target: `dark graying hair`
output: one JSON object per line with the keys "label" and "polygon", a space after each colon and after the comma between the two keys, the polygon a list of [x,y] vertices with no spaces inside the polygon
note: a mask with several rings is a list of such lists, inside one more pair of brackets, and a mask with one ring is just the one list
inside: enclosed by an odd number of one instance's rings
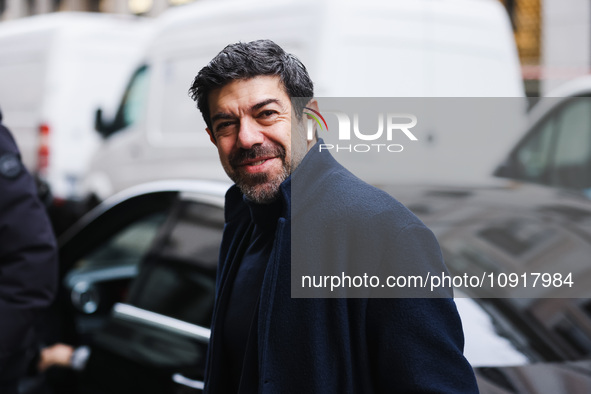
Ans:
{"label": "dark graying hair", "polygon": [[278,45],[270,40],[259,40],[246,43],[240,42],[228,45],[205,66],[199,72],[195,78],[189,90],[190,97],[195,101],[209,129],[212,129],[208,99],[209,93],[213,90],[224,86],[234,80],[249,79],[257,76],[272,75],[278,76],[287,94],[294,104],[295,115],[301,118],[304,107],[313,96],[313,84],[304,65],[294,55],[287,53]]}

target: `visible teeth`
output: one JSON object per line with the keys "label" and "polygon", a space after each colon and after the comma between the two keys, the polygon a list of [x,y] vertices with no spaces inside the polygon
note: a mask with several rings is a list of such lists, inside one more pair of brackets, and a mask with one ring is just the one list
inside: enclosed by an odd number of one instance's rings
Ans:
{"label": "visible teeth", "polygon": [[260,161],[249,163],[250,166],[254,166],[259,165],[265,162],[267,160],[262,160]]}

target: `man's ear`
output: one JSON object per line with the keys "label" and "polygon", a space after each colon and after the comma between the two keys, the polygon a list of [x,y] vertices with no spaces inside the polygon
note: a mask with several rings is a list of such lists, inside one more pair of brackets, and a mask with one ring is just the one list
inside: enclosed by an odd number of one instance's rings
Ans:
{"label": "man's ear", "polygon": [[319,112],[319,108],[318,103],[316,99],[312,99],[306,104],[306,108],[307,107]]}
{"label": "man's ear", "polygon": [[[316,99],[311,99],[306,105],[306,107],[311,109],[317,112],[319,112],[319,108],[318,103]],[[314,136],[312,140],[308,141],[308,149],[316,143],[318,138],[318,130],[315,125],[314,131],[315,130]],[[310,119],[314,119],[310,116],[306,114],[306,118]]]}
{"label": "man's ear", "polygon": [[212,132],[211,132],[209,128],[206,128],[206,130],[209,136],[212,143],[217,147],[217,143],[214,137]]}

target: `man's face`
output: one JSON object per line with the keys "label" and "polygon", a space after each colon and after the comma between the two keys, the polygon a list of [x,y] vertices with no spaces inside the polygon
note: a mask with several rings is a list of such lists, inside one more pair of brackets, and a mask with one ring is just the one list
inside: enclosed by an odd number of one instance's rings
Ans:
{"label": "man's face", "polygon": [[[291,102],[277,76],[258,76],[250,79],[233,81],[222,87],[211,92],[208,98],[212,128],[207,130],[218,150],[221,162],[227,174],[250,200],[260,203],[269,203],[277,198],[280,184],[288,177],[292,170],[291,127]],[[303,155],[298,156],[293,165],[298,165]]]}

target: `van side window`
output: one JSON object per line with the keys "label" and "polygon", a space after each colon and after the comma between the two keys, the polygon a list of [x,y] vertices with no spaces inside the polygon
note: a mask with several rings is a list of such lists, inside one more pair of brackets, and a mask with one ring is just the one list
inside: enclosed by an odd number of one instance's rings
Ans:
{"label": "van side window", "polygon": [[562,188],[578,190],[591,190],[591,98],[583,97],[578,97],[570,100],[554,111],[538,126],[518,149],[514,154],[516,178],[528,181],[545,184]]}
{"label": "van side window", "polygon": [[515,157],[516,169],[517,173],[515,177],[528,181],[539,183],[545,183],[547,179],[550,169],[552,149],[555,126],[555,118],[551,117],[542,123],[517,151]]}
{"label": "van side window", "polygon": [[149,80],[149,69],[146,65],[137,70],[125,93],[121,108],[122,120],[122,128],[132,125],[138,121],[143,115],[147,104]]}
{"label": "van side window", "polygon": [[591,98],[576,98],[563,107],[558,120],[557,127],[556,149],[552,174],[550,181],[550,185],[572,189],[586,189],[591,187]]}

